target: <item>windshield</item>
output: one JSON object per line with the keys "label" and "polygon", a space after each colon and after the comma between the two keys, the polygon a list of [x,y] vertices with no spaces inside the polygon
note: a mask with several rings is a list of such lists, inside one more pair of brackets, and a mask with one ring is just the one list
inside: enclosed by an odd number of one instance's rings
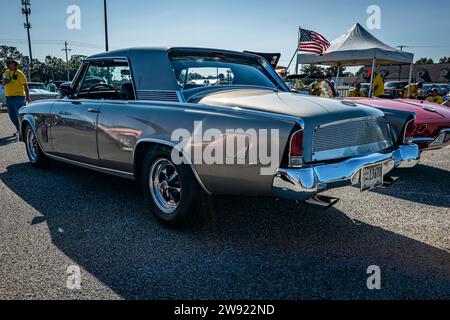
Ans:
{"label": "windshield", "polygon": [[404,82],[388,82],[387,84],[386,82],[386,87],[390,88],[394,88],[398,89],[403,88],[408,84]]}
{"label": "windshield", "polygon": [[231,86],[239,85],[268,87],[272,89],[276,88],[274,81],[265,69],[257,60],[244,57],[230,57],[220,54],[215,56],[211,55],[181,56],[171,57],[171,61],[175,76],[180,87],[185,90],[195,88],[217,86]]}
{"label": "windshield", "polygon": [[30,83],[28,84],[29,88],[29,89],[33,89],[46,90],[46,86],[42,83]]}

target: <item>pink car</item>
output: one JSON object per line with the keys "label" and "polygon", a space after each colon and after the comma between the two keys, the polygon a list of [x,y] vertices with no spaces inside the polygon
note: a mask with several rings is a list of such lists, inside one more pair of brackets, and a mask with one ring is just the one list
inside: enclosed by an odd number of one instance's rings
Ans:
{"label": "pink car", "polygon": [[415,122],[408,127],[408,136],[412,136],[411,141],[419,146],[421,151],[437,149],[450,145],[450,108],[437,104],[424,101],[408,99],[396,99],[358,98],[345,98],[349,101],[354,101],[367,106],[382,108],[415,112],[416,116]]}

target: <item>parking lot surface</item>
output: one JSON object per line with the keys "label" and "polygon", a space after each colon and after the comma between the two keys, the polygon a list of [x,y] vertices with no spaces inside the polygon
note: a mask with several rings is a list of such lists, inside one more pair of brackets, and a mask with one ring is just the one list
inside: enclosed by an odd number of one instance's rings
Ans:
{"label": "parking lot surface", "polygon": [[[14,131],[6,113],[0,113],[0,299],[392,299],[450,299],[450,148],[424,154],[420,165],[413,169],[394,172],[400,179],[391,188],[362,193],[352,186],[326,193],[342,199],[335,207],[326,211],[303,204],[268,198],[241,198],[219,197],[207,200],[205,223],[180,232],[164,228],[151,217],[139,188],[134,182],[59,163],[46,170],[33,169],[27,160],[24,145],[11,138]],[[381,271],[381,290],[367,290],[367,268],[373,265],[379,266]],[[69,266],[78,266],[82,272],[81,289],[70,290],[67,286]]]}

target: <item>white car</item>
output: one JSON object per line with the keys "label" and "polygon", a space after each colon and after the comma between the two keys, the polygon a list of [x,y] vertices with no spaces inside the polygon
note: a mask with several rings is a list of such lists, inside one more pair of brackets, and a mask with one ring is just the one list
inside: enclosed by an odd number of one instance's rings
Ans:
{"label": "white car", "polygon": [[0,112],[5,112],[7,111],[6,106],[6,100],[5,93],[3,85],[0,84]]}
{"label": "white car", "polygon": [[28,84],[30,91],[30,96],[32,101],[46,100],[49,99],[55,99],[59,97],[59,94],[57,93],[52,92],[48,91],[46,86],[42,83],[36,82],[29,82]]}

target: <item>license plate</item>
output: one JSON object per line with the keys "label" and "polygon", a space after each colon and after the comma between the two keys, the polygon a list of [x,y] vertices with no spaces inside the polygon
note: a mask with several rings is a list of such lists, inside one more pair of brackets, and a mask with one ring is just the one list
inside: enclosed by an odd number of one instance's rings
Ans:
{"label": "license plate", "polygon": [[439,145],[444,143],[445,142],[446,134],[447,133],[443,133],[439,135],[432,143],[432,145]]}
{"label": "license plate", "polygon": [[382,164],[378,164],[380,165],[375,165],[366,167],[362,169],[361,178],[361,191],[365,191],[381,186],[383,183],[383,168]]}

